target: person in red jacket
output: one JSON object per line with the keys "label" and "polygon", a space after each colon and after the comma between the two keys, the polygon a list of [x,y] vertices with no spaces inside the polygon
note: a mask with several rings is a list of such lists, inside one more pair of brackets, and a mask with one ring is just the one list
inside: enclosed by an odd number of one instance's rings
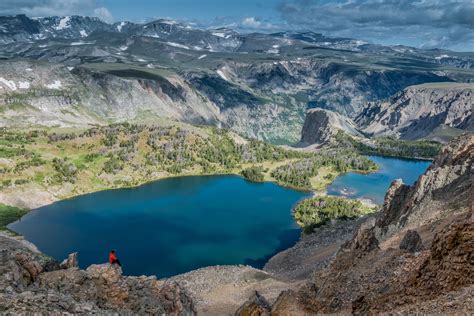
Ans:
{"label": "person in red jacket", "polygon": [[116,264],[118,264],[121,268],[121,264],[119,260],[116,255],[115,250],[111,250],[113,251],[110,251],[109,256],[109,262],[111,265]]}

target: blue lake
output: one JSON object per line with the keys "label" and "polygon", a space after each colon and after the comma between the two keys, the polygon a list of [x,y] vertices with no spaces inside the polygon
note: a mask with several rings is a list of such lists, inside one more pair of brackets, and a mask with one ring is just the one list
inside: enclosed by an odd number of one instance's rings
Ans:
{"label": "blue lake", "polygon": [[[209,265],[236,264],[247,264],[261,268],[272,255],[293,245],[298,240],[300,232],[291,215],[291,209],[299,200],[311,194],[280,187],[272,183],[254,183],[237,176],[226,175],[222,176],[201,176],[170,178],[132,188],[102,191],[65,200],[32,211],[18,221],[8,226],[11,230],[23,235],[43,252],[59,260],[64,259],[69,253],[78,252],[80,265],[84,268],[91,264],[107,262],[109,250],[115,249],[124,266],[124,273],[130,275],[156,275],[160,277],[167,277]],[[407,183],[413,183],[428,166],[430,162],[377,157],[369,157],[381,166],[379,172],[367,175],[351,173],[338,177],[328,189],[328,194],[370,198],[378,203],[382,202],[386,189],[395,178],[402,178]]]}
{"label": "blue lake", "polygon": [[428,168],[431,163],[430,161],[391,158],[378,156],[369,156],[369,158],[377,164],[380,168],[377,172],[365,175],[351,172],[338,177],[327,189],[327,193],[331,195],[344,196],[352,198],[367,198],[378,204],[382,205],[385,193],[393,180],[400,178],[407,184],[413,184],[418,178]]}
{"label": "blue lake", "polygon": [[11,224],[9,228],[23,235],[43,252],[59,260],[63,259],[70,253],[78,251],[80,265],[85,268],[91,264],[107,262],[110,249],[115,249],[124,267],[124,273],[131,275],[156,275],[160,277],[167,277],[209,265],[244,264],[260,267],[274,254],[291,246],[298,240],[300,232],[291,215],[291,210],[295,203],[310,194],[284,188],[271,183],[254,183],[237,176],[197,176],[165,179],[134,188],[111,190],[84,195],[54,203],[30,212],[19,221]]}

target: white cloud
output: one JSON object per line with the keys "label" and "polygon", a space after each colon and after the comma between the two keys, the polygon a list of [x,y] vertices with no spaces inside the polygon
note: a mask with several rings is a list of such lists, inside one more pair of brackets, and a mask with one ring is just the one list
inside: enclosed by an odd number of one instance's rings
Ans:
{"label": "white cloud", "polygon": [[258,21],[255,17],[247,17],[242,20],[242,25],[247,27],[258,28],[262,25],[262,22]]}
{"label": "white cloud", "polygon": [[282,19],[295,28],[309,30],[317,32],[323,32],[327,35],[367,39],[384,43],[395,42],[426,47],[436,47],[460,49],[465,50],[474,49],[474,0],[338,0],[332,1],[310,0],[284,0],[278,7]]}
{"label": "white cloud", "polygon": [[241,23],[236,23],[235,28],[243,30],[252,31],[274,31],[278,27],[267,20],[263,20],[257,17],[245,17],[239,22]]}
{"label": "white cloud", "polygon": [[99,7],[97,0],[0,0],[0,15],[8,15],[25,14],[32,17],[51,16],[61,16],[78,15],[95,16],[106,22],[112,22],[113,18],[112,15],[106,7]]}
{"label": "white cloud", "polygon": [[114,19],[111,13],[107,8],[103,7],[99,7],[99,8],[94,9],[94,16],[98,17],[98,18],[107,23],[113,23]]}

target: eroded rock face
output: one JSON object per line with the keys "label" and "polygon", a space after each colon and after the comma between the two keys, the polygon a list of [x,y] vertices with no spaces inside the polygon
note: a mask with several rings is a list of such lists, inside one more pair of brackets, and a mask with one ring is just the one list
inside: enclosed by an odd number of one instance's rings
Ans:
{"label": "eroded rock face", "polygon": [[425,84],[410,87],[384,101],[372,102],[356,117],[355,121],[361,127],[363,132],[373,136],[396,135],[403,139],[417,139],[429,136],[438,126],[447,126],[460,129],[469,130],[474,130],[474,122],[472,118],[472,110],[474,102],[474,84],[449,83]]}
{"label": "eroded rock face", "polygon": [[422,265],[418,272],[412,279],[412,284],[418,291],[422,289],[427,292],[434,291],[439,292],[456,290],[461,287],[474,284],[474,223],[473,214],[469,213],[463,221],[452,224],[436,235],[430,250],[430,254]]}
{"label": "eroded rock face", "polygon": [[350,135],[357,136],[362,136],[353,123],[350,119],[339,114],[325,109],[315,108],[307,111],[305,120],[302,131],[301,144],[304,145],[316,144],[321,145],[330,143],[338,132],[339,131],[343,131]]}
{"label": "eroded rock face", "polygon": [[377,217],[374,229],[376,237],[380,240],[386,239],[405,228],[415,227],[430,223],[452,214],[468,211],[472,205],[472,193],[471,189],[474,181],[472,175],[474,156],[474,134],[465,134],[455,139],[445,146],[425,173],[421,175],[413,186],[407,186],[399,180],[394,181],[386,193],[383,207]]}
{"label": "eroded rock face", "polygon": [[70,254],[62,270],[57,263],[53,266],[45,256],[27,249],[20,242],[9,237],[0,236],[0,249],[1,253],[0,270],[0,312],[7,312],[11,314],[26,313],[51,313],[106,314],[110,313],[127,315],[134,314],[179,315],[195,315],[194,304],[186,293],[176,283],[159,281],[154,277],[127,277],[122,275],[120,266],[107,264],[93,265],[84,271],[77,268],[77,254]]}

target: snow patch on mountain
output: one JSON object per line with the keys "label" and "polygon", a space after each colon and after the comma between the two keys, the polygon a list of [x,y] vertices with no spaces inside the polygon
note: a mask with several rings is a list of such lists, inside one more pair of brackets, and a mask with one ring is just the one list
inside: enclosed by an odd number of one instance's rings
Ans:
{"label": "snow patch on mountain", "polygon": [[166,42],[167,45],[179,48],[187,49],[191,49],[189,47],[178,43],[172,42]]}
{"label": "snow patch on mountain", "polygon": [[267,53],[274,54],[278,54],[279,52],[279,47],[281,46],[277,45],[273,45],[271,49],[267,50]]}
{"label": "snow patch on mountain", "polygon": [[48,84],[45,86],[49,89],[60,89],[62,86],[62,84],[60,80],[55,80],[53,83],[49,84]]}
{"label": "snow patch on mountain", "polygon": [[227,34],[223,32],[213,32],[212,35],[222,38],[228,39],[229,38],[233,35],[230,34]]}
{"label": "snow patch on mountain", "polygon": [[437,60],[440,60],[444,58],[449,58],[450,56],[446,54],[443,54],[434,58]]}
{"label": "snow patch on mountain", "polygon": [[29,89],[30,87],[30,83],[27,81],[19,81],[19,89]]}
{"label": "snow patch on mountain", "polygon": [[65,16],[67,17],[62,18],[59,22],[58,26],[55,26],[54,29],[59,30],[65,29],[70,27],[71,26],[70,23],[71,17],[69,16]]}
{"label": "snow patch on mountain", "polygon": [[9,89],[14,91],[17,90],[16,84],[12,81],[6,79],[2,77],[0,77],[0,83],[2,83],[9,88]]}
{"label": "snow patch on mountain", "polygon": [[175,25],[179,24],[178,22],[171,20],[162,20],[164,21],[160,21],[160,23],[165,24],[171,25]]}
{"label": "snow patch on mountain", "polygon": [[223,70],[225,70],[225,67],[221,67],[223,68],[219,69],[216,71],[219,76],[223,79],[227,81],[229,81],[229,80],[226,76]]}
{"label": "snow patch on mountain", "polygon": [[96,43],[94,42],[89,42],[80,41],[76,42],[73,42],[69,45],[72,46],[88,45],[90,45]]}
{"label": "snow patch on mountain", "polygon": [[122,21],[123,22],[119,22],[121,23],[116,26],[116,27],[119,32],[122,32],[122,28],[126,25],[126,22]]}

